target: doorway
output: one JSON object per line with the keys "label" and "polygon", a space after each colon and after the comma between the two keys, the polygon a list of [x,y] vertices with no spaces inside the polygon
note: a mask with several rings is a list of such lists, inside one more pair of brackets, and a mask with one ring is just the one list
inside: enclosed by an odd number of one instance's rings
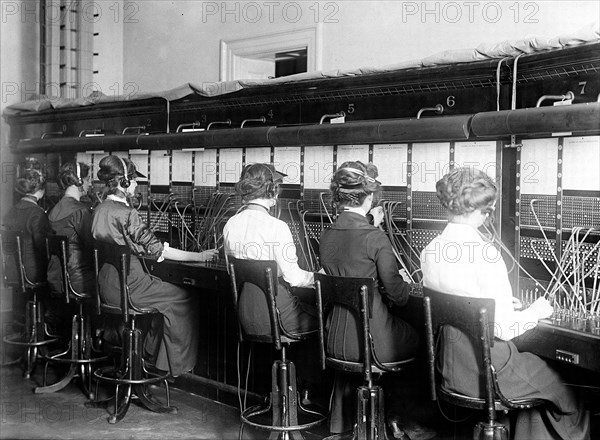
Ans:
{"label": "doorway", "polygon": [[221,40],[221,54],[220,81],[228,81],[240,79],[261,79],[276,78],[294,74],[321,70],[320,25],[294,30],[279,33],[225,41]]}

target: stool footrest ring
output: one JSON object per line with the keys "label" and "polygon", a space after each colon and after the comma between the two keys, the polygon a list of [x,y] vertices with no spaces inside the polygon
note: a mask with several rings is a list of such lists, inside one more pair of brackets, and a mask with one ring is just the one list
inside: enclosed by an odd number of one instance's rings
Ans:
{"label": "stool footrest ring", "polygon": [[18,334],[20,335],[12,335],[4,337],[3,340],[6,344],[14,345],[32,347],[37,347],[51,344],[59,340],[59,338],[53,338],[47,339],[40,341],[29,341],[25,340],[25,335]]}
{"label": "stool footrest ring", "polygon": [[71,364],[88,364],[105,361],[109,359],[107,355],[95,358],[85,359],[75,359],[58,357],[58,355],[51,356],[41,356],[42,359],[52,363]]}
{"label": "stool footrest ring", "polygon": [[170,374],[160,375],[145,371],[145,373],[151,377],[141,378],[143,379],[131,379],[124,377],[112,377],[119,374],[119,368],[110,366],[100,368],[94,371],[94,377],[99,380],[114,384],[148,384],[161,382],[167,380],[170,376]]}
{"label": "stool footrest ring", "polygon": [[270,401],[267,405],[261,404],[253,406],[242,412],[241,416],[242,423],[259,429],[280,432],[300,431],[309,429],[317,425],[322,422],[327,418],[326,414],[320,412],[303,409],[297,412],[308,414],[316,417],[315,420],[301,424],[286,426],[276,426],[269,424],[255,422],[249,419],[257,416],[268,413],[272,408]]}

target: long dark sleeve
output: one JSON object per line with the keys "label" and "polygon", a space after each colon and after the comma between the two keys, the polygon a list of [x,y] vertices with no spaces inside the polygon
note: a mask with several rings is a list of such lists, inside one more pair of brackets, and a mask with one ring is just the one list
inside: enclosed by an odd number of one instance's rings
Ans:
{"label": "long dark sleeve", "polygon": [[373,257],[376,264],[378,279],[384,288],[381,293],[386,299],[390,306],[403,306],[408,301],[410,290],[408,283],[405,282],[398,272],[398,267],[395,256],[388,238],[383,232],[379,231],[370,235],[367,243],[369,250],[373,252]]}
{"label": "long dark sleeve", "polygon": [[163,245],[155,235],[140,218],[138,211],[134,210],[131,210],[127,222],[127,233],[133,242],[133,249],[140,255],[149,255],[157,257],[163,252]]}

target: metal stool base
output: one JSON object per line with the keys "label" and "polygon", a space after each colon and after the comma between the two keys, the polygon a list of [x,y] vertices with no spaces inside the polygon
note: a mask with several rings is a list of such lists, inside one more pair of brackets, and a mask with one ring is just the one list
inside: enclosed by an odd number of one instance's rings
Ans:
{"label": "metal stool base", "polygon": [[509,435],[508,430],[505,425],[497,422],[479,422],[475,427],[473,433],[473,440],[509,440]]}
{"label": "metal stool base", "polygon": [[[168,381],[169,374],[160,375],[146,370],[141,353],[141,331],[137,329],[125,329],[123,337],[124,344],[121,367],[102,367],[94,371],[94,376],[97,380],[96,386],[100,381],[116,385],[115,396],[102,401],[85,402],[86,407],[100,407],[107,408],[114,399],[114,410],[107,419],[109,423],[113,424],[118,422],[124,418],[132,401],[137,399],[138,403],[152,412],[176,414],[178,409],[170,404],[170,393]],[[166,395],[166,405],[154,398],[147,388],[149,384],[164,383]]]}
{"label": "metal stool base", "polygon": [[[94,392],[92,392],[92,382],[93,376],[91,368],[93,363],[101,362],[107,360],[109,356],[105,356],[92,357],[92,352],[98,352],[98,350],[94,350],[91,334],[91,328],[89,322],[84,315],[78,314],[73,316],[71,338],[66,351],[50,356],[45,357],[46,362],[44,370],[43,385],[34,389],[35,394],[52,393],[64,389],[77,376],[80,380],[80,385],[87,398],[91,400],[95,397]],[[69,370],[63,378],[57,382],[51,385],[47,385],[47,371],[49,363],[59,363],[70,364]]]}
{"label": "metal stool base", "polygon": [[357,420],[352,433],[347,433],[337,434],[327,437],[323,440],[388,440],[386,426],[384,404],[384,393],[382,388],[376,385],[369,387],[364,385],[357,388]]}
{"label": "metal stool base", "polygon": [[[298,440],[304,439],[300,431],[309,429],[324,421],[328,415],[323,411],[312,410],[303,406],[299,400],[296,384],[296,372],[293,362],[277,360],[272,365],[272,389],[269,397],[264,404],[256,405],[242,412],[240,417],[241,421],[239,439],[242,439],[244,425],[271,432],[269,439],[273,440],[281,437],[285,439],[291,437]],[[252,419],[271,413],[271,424],[258,422]],[[298,417],[299,413],[313,419],[306,423],[299,424]]]}
{"label": "metal stool base", "polygon": [[40,350],[45,350],[47,346],[58,341],[60,339],[54,335],[50,334],[44,321],[43,309],[38,301],[33,301],[28,301],[26,305],[25,322],[23,333],[14,334],[4,337],[2,341],[7,344],[26,348],[25,354],[16,360],[8,362],[3,365],[11,365],[23,360],[25,364],[23,376],[28,380],[33,373],[37,360],[43,358],[45,354],[40,354]]}

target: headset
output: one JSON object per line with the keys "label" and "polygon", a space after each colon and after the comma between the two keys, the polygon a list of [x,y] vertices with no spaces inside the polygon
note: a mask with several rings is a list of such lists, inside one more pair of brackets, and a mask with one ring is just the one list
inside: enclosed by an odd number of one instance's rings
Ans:
{"label": "headset", "polygon": [[118,182],[122,188],[128,188],[130,185],[130,181],[127,177],[127,166],[125,162],[122,157],[116,156],[118,157],[123,167],[123,177],[118,178]]}
{"label": "headset", "polygon": [[486,215],[485,216],[485,217],[489,217],[492,216],[495,211],[496,207],[496,203],[495,202],[491,205],[487,206],[481,210],[482,214]]}
{"label": "headset", "polygon": [[374,183],[379,182],[376,179],[370,176],[361,170],[355,168],[349,167],[343,167],[345,168],[341,168],[337,171],[342,171],[342,170],[354,173],[364,178],[367,182],[372,183]]}
{"label": "headset", "polygon": [[276,190],[277,184],[273,181],[275,180],[273,171],[268,165],[260,163],[253,163],[255,164],[248,165],[245,169],[244,175],[248,176],[247,175],[251,169],[259,166],[264,169],[265,167],[269,171],[270,177],[266,182],[265,192],[266,196],[272,198],[276,196]]}
{"label": "headset", "polygon": [[81,168],[79,162],[75,161],[76,167],[76,175],[77,181],[76,185],[79,186],[83,186],[83,180],[81,176]]}
{"label": "headset", "polygon": [[266,189],[265,190],[268,197],[272,198],[276,197],[277,193],[276,191],[277,185],[275,182],[273,171],[269,166],[265,164],[260,164],[267,168],[270,174],[270,178],[267,183]]}
{"label": "headset", "polygon": [[269,166],[265,167],[269,170],[270,176],[269,182],[267,184],[266,192],[267,196],[272,198],[277,196],[276,195],[276,189],[277,185],[275,182],[273,171]]}

